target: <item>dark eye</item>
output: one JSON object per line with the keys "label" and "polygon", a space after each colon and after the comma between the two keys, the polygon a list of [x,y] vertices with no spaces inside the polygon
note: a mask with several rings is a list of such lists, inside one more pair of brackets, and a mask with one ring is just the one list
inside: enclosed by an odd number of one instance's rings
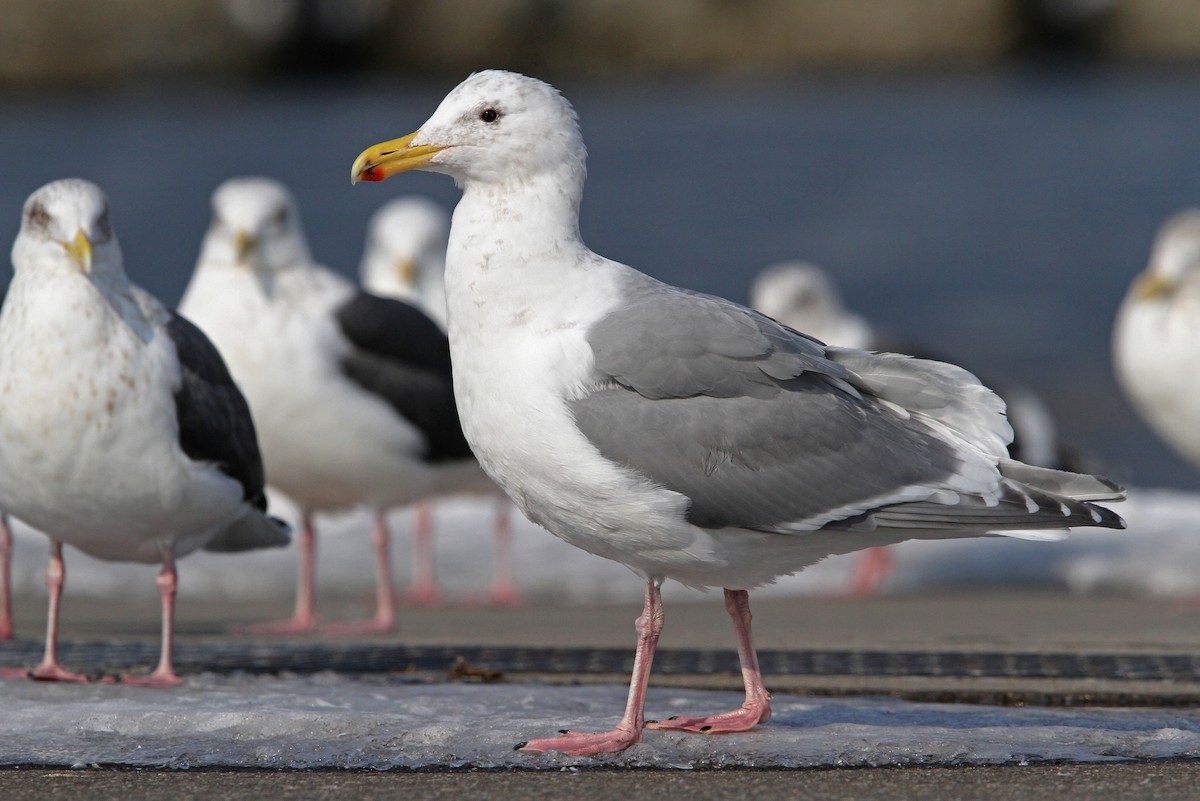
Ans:
{"label": "dark eye", "polygon": [[26,224],[33,229],[43,229],[47,228],[50,222],[50,215],[44,207],[40,203],[36,203],[29,208],[26,217]]}
{"label": "dark eye", "polygon": [[97,226],[101,234],[105,237],[111,237],[112,232],[109,217],[109,209],[106,207],[101,214],[97,222]]}
{"label": "dark eye", "polygon": [[281,226],[286,223],[289,215],[289,208],[285,206],[279,209],[272,217],[272,222],[277,225]]}
{"label": "dark eye", "polygon": [[494,108],[486,108],[479,115],[481,120],[486,123],[493,123],[499,118],[499,114]]}

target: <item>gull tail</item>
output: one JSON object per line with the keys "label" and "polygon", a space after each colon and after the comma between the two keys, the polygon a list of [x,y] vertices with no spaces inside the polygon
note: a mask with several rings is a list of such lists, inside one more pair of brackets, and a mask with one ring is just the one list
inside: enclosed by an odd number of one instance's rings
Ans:
{"label": "gull tail", "polygon": [[219,553],[232,553],[274,547],[281,547],[289,544],[291,527],[284,521],[267,515],[255,509],[251,509],[241,517],[228,525],[204,546],[204,550]]}

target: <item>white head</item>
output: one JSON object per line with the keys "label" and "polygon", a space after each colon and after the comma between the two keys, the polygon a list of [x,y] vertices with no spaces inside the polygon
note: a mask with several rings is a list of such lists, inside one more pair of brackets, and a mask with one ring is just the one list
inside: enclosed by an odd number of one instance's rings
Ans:
{"label": "white head", "polygon": [[278,181],[262,177],[241,177],[227,180],[216,189],[212,198],[212,221],[203,241],[200,262],[242,266],[266,276],[297,265],[311,263],[311,254],[302,228],[297,205],[291,193]]}
{"label": "white head", "polygon": [[461,185],[523,183],[541,175],[572,176],[581,188],[585,173],[586,152],[574,110],[553,86],[520,74],[495,70],[476,72],[449,93],[428,121],[414,134],[374,146],[363,152],[352,167],[352,181],[380,181],[398,172],[420,169],[449,174]]}
{"label": "white head", "polygon": [[24,205],[21,226],[12,250],[12,260],[16,273],[28,270],[62,270],[74,274],[81,274],[96,283],[112,280],[126,281],[120,247],[110,222],[108,198],[97,185],[82,179],[68,178],[47,184],[31,194]]}
{"label": "white head", "polygon": [[1176,214],[1163,223],[1156,237],[1148,269],[1135,282],[1133,291],[1139,299],[1171,297],[1182,285],[1200,280],[1200,209],[1191,209]]}
{"label": "white head", "polygon": [[424,197],[411,196],[394,199],[376,211],[369,223],[366,246],[360,272],[364,287],[377,294],[416,300],[424,283],[442,280],[449,230],[449,214],[438,204]]}
{"label": "white head", "polygon": [[782,262],[768,267],[759,273],[751,289],[751,307],[782,323],[831,345],[859,348],[869,347],[871,332],[863,319],[845,309],[838,289],[826,272],[819,267],[805,262]]}

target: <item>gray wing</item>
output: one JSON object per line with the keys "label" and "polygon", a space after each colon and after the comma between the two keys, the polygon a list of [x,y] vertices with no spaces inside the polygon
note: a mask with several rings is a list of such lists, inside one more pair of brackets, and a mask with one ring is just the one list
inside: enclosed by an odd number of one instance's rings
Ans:
{"label": "gray wing", "polygon": [[[601,454],[690,499],[688,520],[703,527],[738,527],[789,533],[826,526],[921,528],[1029,528],[1097,523],[1089,505],[1073,504],[1065,515],[1057,497],[1031,499],[1026,487],[1001,478],[997,465],[1008,435],[1002,404],[966,372],[952,366],[889,355],[831,349],[734,303],[658,284],[631,287],[624,302],[588,332],[597,370],[612,380],[571,403],[577,424]],[[966,448],[942,432],[950,431],[974,445]]]}

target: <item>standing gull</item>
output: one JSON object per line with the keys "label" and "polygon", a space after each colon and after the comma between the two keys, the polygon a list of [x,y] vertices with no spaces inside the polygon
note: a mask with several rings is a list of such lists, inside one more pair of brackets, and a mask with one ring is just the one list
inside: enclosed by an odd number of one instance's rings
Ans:
{"label": "standing gull", "polygon": [[[418,196],[406,196],[390,200],[373,214],[369,224],[366,246],[360,269],[360,275],[364,288],[371,293],[413,303],[434,320],[442,330],[446,330],[445,257],[450,222],[448,213],[434,201]],[[522,597],[515,584],[513,572],[513,549],[510,504],[494,485],[489,485],[487,494],[497,496],[494,531],[495,541],[493,580],[486,601],[503,606],[520,605]],[[429,606],[440,602],[440,594],[436,585],[431,501],[419,501],[415,506],[417,522],[411,582],[404,599],[409,603]],[[473,478],[467,490],[479,490],[478,481]]]}
{"label": "standing gull", "polygon": [[1170,448],[1194,465],[1200,466],[1200,208],[1179,213],[1165,222],[1157,236],[1147,269],[1133,282],[1118,311],[1113,340],[1114,364],[1118,382],[1140,416]]}
{"label": "standing gull", "polygon": [[1121,490],[1103,479],[1035,468],[1007,459],[1003,446],[1011,435],[1000,400],[959,367],[900,356],[826,347],[732,302],[667,285],[589,251],[579,237],[578,216],[585,174],[585,151],[574,111],[555,89],[537,80],[504,71],[477,72],[450,93],[419,131],[365,150],[352,165],[352,180],[380,180],[419,167],[452,175],[464,193],[454,213],[447,260],[447,295],[456,393],[465,435],[485,469],[531,519],[578,548],[624,563],[647,581],[627,707],[615,730],[528,741],[521,748],[581,755],[620,751],[642,737],[646,682],[663,623],[660,586],[668,577],[694,587],[722,587],[737,636],[746,692],[744,706],[729,713],[656,721],[654,728],[716,733],[748,730],[771,716],[751,638],[748,591],[835,554],[910,539],[1056,531],[1075,525],[1123,526],[1119,517],[1088,500],[1122,498]]}
{"label": "standing gull", "polygon": [[376,614],[370,621],[329,627],[339,633],[388,631],[396,624],[384,510],[487,481],[463,437],[454,403],[447,338],[433,321],[414,306],[357,290],[352,283],[313,261],[292,195],[278,182],[264,177],[226,180],[213,194],[213,219],[180,308],[217,344],[252,408],[271,485],[292,498],[301,508],[299,580],[293,617],[252,627],[252,631],[275,633],[315,631],[315,537],[312,516],[317,511],[364,506],[375,512]]}
{"label": "standing gull", "polygon": [[180,682],[172,667],[173,621],[177,558],[197,549],[235,551],[287,544],[287,526],[266,516],[263,471],[249,410],[214,347],[195,327],[127,280],[119,245],[110,223],[108,199],[95,184],[70,178],[43,186],[27,200],[12,256],[15,274],[0,316],[0,507],[51,537],[50,595],[45,658],[30,674],[37,679],[79,681],[85,677],[62,669],[56,652],[59,605],[65,576],[61,550],[64,542],[100,559],[163,564],[157,580],[162,602],[162,648],[159,666],[147,676],[126,678],[131,683],[165,686]]}

